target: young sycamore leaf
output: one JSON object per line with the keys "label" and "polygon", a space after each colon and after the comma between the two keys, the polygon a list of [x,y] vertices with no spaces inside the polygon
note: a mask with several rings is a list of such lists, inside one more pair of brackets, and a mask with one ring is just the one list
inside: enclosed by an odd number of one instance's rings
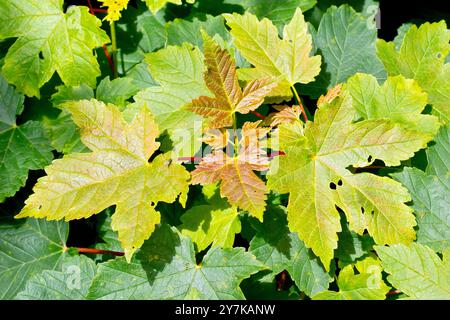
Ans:
{"label": "young sycamore leaf", "polygon": [[398,51],[394,42],[387,42],[380,39],[377,43],[377,52],[385,67],[389,75],[402,75],[407,78],[416,80],[424,91],[428,93],[429,101],[433,108],[433,113],[438,116],[442,122],[447,123],[450,119],[450,63],[446,63],[446,58],[450,51],[450,46],[449,42],[450,34],[444,21],[436,23],[425,23],[418,28],[414,25],[411,26],[404,36],[403,41]]}
{"label": "young sycamore leaf", "polygon": [[65,257],[62,263],[62,270],[45,270],[32,276],[26,283],[24,290],[20,292],[15,298],[21,300],[84,300],[87,294],[93,278],[96,272],[96,265],[94,261],[86,256],[81,255],[79,256],[69,256]]}
{"label": "young sycamore leaf", "polygon": [[245,299],[239,286],[240,282],[265,267],[243,248],[233,248],[223,249],[216,247],[211,248],[203,258],[200,264],[196,264],[194,247],[190,239],[182,235],[174,228],[164,224],[157,229],[149,240],[145,242],[135,259],[129,264],[122,258],[111,260],[100,265],[88,295],[89,299],[234,299]]}
{"label": "young sycamore leaf", "polygon": [[[192,184],[200,184],[205,185],[221,181],[220,188],[220,195],[228,199],[229,203],[249,212],[252,215],[261,220],[264,212],[267,189],[265,183],[252,171],[264,171],[268,169],[269,165],[269,159],[266,153],[262,148],[263,140],[270,128],[257,128],[260,121],[253,123],[247,122],[243,125],[242,132],[242,136],[235,148],[239,152],[232,156],[225,153],[221,150],[224,146],[214,149],[211,154],[206,155],[191,174],[192,178]],[[219,139],[220,142],[225,139]],[[214,143],[210,142],[213,147]]]}
{"label": "young sycamore leaf", "polygon": [[10,87],[4,78],[0,75],[0,187],[0,204],[6,198],[12,196],[24,185],[27,178],[29,170],[35,170],[40,169],[49,164],[53,157],[52,148],[41,124],[35,121],[29,121],[20,125],[16,125],[16,116],[22,114],[24,98],[23,95],[17,93],[11,85]]}
{"label": "young sycamore leaf", "polygon": [[116,204],[116,209],[112,219],[112,228],[117,232],[128,261],[136,249],[149,237],[160,220],[160,214],[154,209],[159,201],[174,202],[180,193],[180,202],[184,204],[188,187],[189,174],[182,166],[171,161],[169,153],[158,155],[152,162],[148,162],[151,155],[158,149],[159,145],[155,140],[158,135],[158,129],[146,108],[142,108],[140,112],[130,123],[126,123],[117,107],[94,100],[64,103],[64,109],[70,112],[75,123],[81,130],[81,140],[93,152],[71,154],[55,161],[45,169],[48,176],[40,178],[34,188],[34,193],[25,201],[26,205],[16,218],[35,217],[53,220],[65,218],[66,221],[88,217]]}
{"label": "young sycamore leaf", "polygon": [[301,89],[303,93],[317,97],[336,85],[345,82],[349,77],[358,72],[371,74],[380,80],[385,79],[386,74],[384,70],[383,65],[376,54],[376,49],[377,29],[369,23],[369,18],[358,12],[348,5],[343,5],[339,7],[331,6],[323,16],[314,39],[315,46],[321,54],[323,58],[323,66],[319,75],[314,82],[309,84]]}
{"label": "young sycamore leaf", "polygon": [[60,270],[62,261],[66,255],[66,241],[68,234],[68,224],[61,221],[56,222],[30,218],[26,220],[16,221],[10,221],[7,217],[0,220],[0,299],[13,299],[17,293],[23,290],[28,279],[44,270]]}
{"label": "young sycamore leaf", "polygon": [[69,6],[66,13],[63,12],[63,0],[9,0],[0,2],[0,11],[2,15],[0,22],[0,39],[18,38],[6,55],[2,73],[10,83],[16,85],[17,89],[29,96],[39,96],[39,88],[49,80],[56,71],[65,84],[75,86],[84,83],[93,88],[96,84],[96,77],[100,75],[100,70],[96,57],[92,54],[92,50],[110,41],[107,35],[100,27],[101,23],[95,16],[90,14],[87,7],[77,6]]}
{"label": "young sycamore leaf", "polygon": [[243,80],[255,80],[264,77],[283,78],[278,87],[274,89],[275,93],[284,92],[284,95],[291,96],[289,88],[293,86],[297,83],[301,83],[305,84],[313,81],[320,71],[321,59],[320,55],[310,56],[312,49],[312,39],[300,8],[298,8],[295,13],[292,19],[283,29],[283,39],[279,38],[277,29],[269,19],[265,18],[259,21],[257,17],[247,12],[243,15],[235,14],[224,14],[228,25],[231,29],[231,33],[234,38],[234,43],[243,55],[255,68],[249,69],[239,69],[239,77]]}
{"label": "young sycamore leaf", "polygon": [[450,299],[450,285],[449,280],[450,269],[449,250],[444,251],[442,260],[428,247],[424,245],[416,243],[412,243],[408,246],[401,244],[393,245],[389,247],[377,246],[375,249],[382,262],[383,270],[389,274],[387,280],[395,287],[413,299]]}
{"label": "young sycamore leaf", "polygon": [[407,79],[400,75],[388,78],[380,88],[376,79],[373,75],[357,73],[348,80],[347,87],[353,99],[355,107],[359,116],[365,119],[382,119],[387,118],[404,125],[405,127],[434,136],[440,126],[438,117],[430,115],[421,114],[427,103],[427,95],[418,85],[415,80]]}
{"label": "young sycamore leaf", "polygon": [[347,167],[363,167],[371,164],[376,159],[383,160],[387,166],[400,165],[400,161],[408,159],[418,150],[425,147],[431,136],[407,129],[387,119],[374,119],[352,123],[356,115],[350,95],[345,91],[330,103],[322,104],[316,112],[314,123],[307,122],[303,136],[301,130],[280,137],[280,145],[286,156],[280,156],[278,162],[272,161],[268,176],[268,188],[280,193],[290,193],[288,208],[288,224],[292,232],[298,232],[300,238],[322,261],[327,271],[337,245],[338,233],[341,229],[338,207],[344,211],[348,219],[351,229],[361,234],[367,229],[376,242],[381,244],[408,243],[415,239],[414,227],[416,223],[410,208],[403,203],[411,200],[407,190],[397,182],[385,177],[381,177],[368,173],[353,174]]}
{"label": "young sycamore leaf", "polygon": [[286,269],[299,289],[307,295],[310,296],[327,289],[332,278],[325,270],[318,258],[310,251],[298,237],[297,233],[291,233],[287,226],[286,209],[281,207],[269,207],[264,216],[264,223],[260,225],[257,233],[250,242],[249,252],[255,255],[256,258],[270,268],[272,277]]}
{"label": "young sycamore leaf", "polygon": [[206,84],[215,97],[213,98],[202,96],[194,100],[186,108],[208,119],[208,127],[213,128],[219,128],[232,126],[236,112],[245,114],[256,109],[264,102],[264,98],[277,84],[272,78],[264,78],[252,81],[242,90],[239,85],[235,64],[227,51],[219,46],[207,33],[203,31],[204,52],[207,69],[204,78]]}
{"label": "young sycamore leaf", "polygon": [[[340,272],[337,281],[339,288],[339,292],[331,291],[326,291],[319,293],[313,297],[313,300],[384,300],[389,290],[389,288],[382,279],[380,262],[376,258],[368,257],[358,263],[354,266],[350,265],[343,268]],[[356,275],[354,268],[359,272]]]}

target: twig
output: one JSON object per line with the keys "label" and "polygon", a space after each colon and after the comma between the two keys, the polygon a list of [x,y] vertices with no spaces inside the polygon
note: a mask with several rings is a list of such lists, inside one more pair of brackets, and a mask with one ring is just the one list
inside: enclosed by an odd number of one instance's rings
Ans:
{"label": "twig", "polygon": [[82,248],[78,247],[75,249],[77,249],[79,253],[83,253],[100,254],[108,254],[116,256],[124,256],[124,253],[122,252],[113,251],[109,250],[105,250],[90,248]]}

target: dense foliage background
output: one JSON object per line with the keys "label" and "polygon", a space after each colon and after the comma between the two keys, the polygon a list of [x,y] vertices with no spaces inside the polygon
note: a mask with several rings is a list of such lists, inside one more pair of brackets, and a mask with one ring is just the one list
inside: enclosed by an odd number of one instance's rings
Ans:
{"label": "dense foliage background", "polygon": [[[164,1],[11,0],[0,5],[0,299],[349,299],[450,298],[449,114],[450,97],[448,13],[442,10],[440,1],[418,1],[401,8],[388,1],[381,4],[372,0],[230,0]],[[218,173],[220,180],[208,175],[221,170],[199,162],[198,153],[177,153],[175,138],[192,133],[194,120],[207,119],[205,129],[221,129],[202,145],[223,150],[224,128],[247,128],[249,132],[228,140],[240,154],[258,160],[245,160],[236,171],[246,182],[237,186],[232,171]],[[95,176],[104,178],[109,173],[101,171],[104,164],[119,167],[129,165],[138,172],[130,177],[53,201],[52,193],[62,192],[67,184],[74,188]],[[322,153],[336,153],[353,148],[358,150],[320,161],[334,167],[329,171],[314,159]],[[135,164],[121,152],[113,153],[116,144],[136,155],[142,150],[144,162]],[[124,5],[120,18],[104,19],[114,3]],[[243,140],[256,125],[256,151]],[[111,141],[97,133],[105,128]],[[273,158],[279,159],[279,171],[275,172]],[[288,66],[290,74],[281,72],[283,63]],[[221,105],[229,103],[229,108],[222,114]],[[360,151],[372,144],[380,148]],[[215,153],[200,156],[214,160]],[[256,194],[243,200],[242,193]],[[273,66],[264,63],[273,58]]]}

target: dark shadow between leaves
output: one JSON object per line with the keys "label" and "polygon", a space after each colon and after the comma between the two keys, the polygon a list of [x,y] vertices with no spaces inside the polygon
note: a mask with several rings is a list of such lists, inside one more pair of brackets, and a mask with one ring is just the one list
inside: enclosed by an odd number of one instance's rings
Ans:
{"label": "dark shadow between leaves", "polygon": [[152,235],[143,245],[137,254],[136,257],[145,271],[146,272],[149,283],[152,284],[159,273],[169,264],[170,264],[176,255],[177,247],[181,246],[180,238],[178,234],[173,231],[169,225],[165,224],[160,224],[155,230]]}

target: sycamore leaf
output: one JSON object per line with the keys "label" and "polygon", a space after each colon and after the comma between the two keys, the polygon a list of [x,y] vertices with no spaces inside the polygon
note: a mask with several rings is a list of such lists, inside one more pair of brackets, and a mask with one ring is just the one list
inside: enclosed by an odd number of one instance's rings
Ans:
{"label": "sycamore leaf", "polygon": [[61,271],[57,270],[45,270],[32,276],[26,283],[24,290],[20,292],[15,298],[21,300],[84,300],[87,294],[93,278],[96,272],[96,265],[93,260],[85,256],[75,256],[73,257],[66,257],[63,261]]}
{"label": "sycamore leaf", "polygon": [[66,254],[66,241],[68,234],[68,224],[60,221],[56,222],[51,222],[40,219],[30,219],[23,221],[13,221],[2,219],[0,226],[0,299],[13,299],[17,293],[24,289],[25,284],[30,277],[44,270],[59,270],[61,267],[61,263]]}
{"label": "sycamore leaf", "polygon": [[34,193],[25,201],[26,205],[17,217],[37,217],[51,220],[65,218],[66,221],[90,216],[116,204],[116,210],[112,218],[112,229],[118,232],[119,238],[129,260],[134,251],[142,245],[143,241],[149,237],[160,220],[160,214],[154,209],[159,201],[174,202],[179,194],[187,194],[189,174],[182,166],[172,162],[169,154],[158,155],[150,164],[148,161],[151,155],[158,149],[159,145],[155,140],[158,135],[158,129],[146,108],[142,108],[141,112],[130,123],[126,123],[117,107],[93,100],[66,103],[63,108],[70,112],[75,123],[81,130],[81,140],[93,152],[71,154],[53,162],[46,170],[47,176],[40,178],[34,188]]}
{"label": "sycamore leaf", "polygon": [[211,198],[208,199],[206,204],[195,205],[184,213],[181,217],[182,224],[180,227],[182,234],[188,236],[197,246],[197,251],[202,251],[210,245],[226,248],[230,248],[234,245],[235,234],[241,233],[241,225],[236,207],[229,206],[227,202],[215,193]]}
{"label": "sycamore leaf", "polygon": [[[389,288],[382,279],[381,270],[382,272],[378,259],[371,257],[367,257],[362,261],[355,264],[355,266],[350,265],[343,268],[340,272],[337,281],[339,288],[339,292],[331,291],[326,291],[319,293],[313,297],[313,300],[384,300],[389,290]],[[355,274],[355,268],[359,272]]]}
{"label": "sycamore leaf", "polygon": [[29,170],[34,170],[41,169],[51,161],[53,157],[51,145],[40,122],[30,121],[20,125],[16,125],[16,116],[22,112],[24,99],[23,95],[19,94],[0,76],[0,186],[0,204],[7,197],[13,196],[20,188],[25,185]]}
{"label": "sycamore leaf", "polygon": [[256,258],[270,268],[272,277],[286,269],[300,290],[310,296],[327,289],[332,278],[325,270],[319,260],[304,244],[298,237],[297,233],[292,233],[288,230],[285,209],[281,207],[269,207],[264,216],[264,221],[250,243],[249,252],[255,255]]}
{"label": "sycamore leaf", "polygon": [[353,174],[346,167],[365,167],[377,159],[383,160],[387,166],[400,165],[400,161],[408,159],[418,150],[425,147],[431,136],[407,129],[387,119],[374,119],[352,123],[357,111],[352,106],[352,98],[345,92],[339,97],[334,99],[331,104],[322,104],[316,112],[314,123],[308,122],[303,134],[292,131],[287,140],[280,138],[280,146],[286,155],[279,157],[278,161],[272,161],[268,176],[268,188],[281,193],[290,193],[288,208],[288,223],[292,232],[298,232],[300,239],[320,257],[327,270],[338,240],[337,233],[341,231],[339,213],[336,206],[344,211],[350,224],[350,229],[362,234],[366,228],[376,242],[381,244],[408,243],[415,239],[414,225],[415,220],[410,208],[404,204],[411,199],[406,189],[397,182],[385,177],[381,177],[368,173]]}
{"label": "sycamore leaf", "polygon": [[183,19],[176,19],[167,23],[166,25],[167,37],[167,45],[181,45],[185,42],[188,42],[202,49],[203,43],[202,30],[203,30],[212,37],[216,38],[219,37],[226,40],[230,38],[229,32],[227,30],[224,23],[224,19],[221,15],[217,16],[206,15],[206,17],[202,20],[195,18],[191,21]]}
{"label": "sycamore leaf", "polygon": [[205,82],[209,89],[214,95],[214,98],[203,96],[194,100],[186,108],[209,119],[208,126],[212,128],[219,128],[232,126],[235,112],[246,114],[257,108],[264,102],[264,98],[277,83],[270,78],[265,78],[249,82],[243,91],[239,85],[235,64],[227,51],[223,49],[205,32],[203,32],[204,48],[204,52],[207,69],[204,76]]}
{"label": "sycamore leaf", "polygon": [[411,195],[413,203],[412,207],[415,213],[418,225],[417,238],[417,242],[428,246],[437,251],[443,251],[446,247],[450,247],[450,199],[448,196],[450,193],[450,176],[447,174],[438,176],[428,175],[421,171],[415,168],[404,168],[402,172],[391,175],[406,187]]}
{"label": "sycamore leaf", "polygon": [[89,299],[245,299],[239,287],[241,281],[265,267],[251,254],[246,252],[242,248],[236,248],[222,249],[218,247],[211,248],[203,258],[201,264],[196,264],[193,244],[189,238],[181,235],[176,229],[163,224],[144,245],[136,256],[136,259],[129,264],[122,258],[116,259],[100,264],[99,268],[89,292]]}
{"label": "sycamore leaf", "polygon": [[427,95],[418,85],[415,80],[407,79],[400,75],[388,78],[381,87],[378,84],[377,80],[374,76],[367,74],[356,74],[348,80],[347,88],[352,96],[354,104],[359,116],[365,119],[382,119],[386,118],[391,119],[413,130],[426,133],[431,135],[435,135],[440,125],[437,117],[430,115],[421,114],[427,103]]}
{"label": "sycamore leaf", "polygon": [[[139,92],[134,98],[136,103],[128,107],[125,111],[125,115],[131,118],[144,106],[149,108],[161,132],[168,131],[173,143],[181,149],[187,144],[191,147],[190,143],[196,139],[186,139],[186,136],[193,135],[196,128],[195,125],[201,121],[201,117],[189,111],[184,107],[192,101],[200,96],[208,96],[210,93],[204,82],[203,75],[205,68],[203,62],[203,55],[199,49],[185,42],[182,46],[169,46],[157,52],[147,54],[145,59],[152,76],[160,85],[147,88]],[[187,154],[182,154],[188,156],[193,156],[197,150],[201,147],[201,143],[197,143],[193,151],[190,147]]]}
{"label": "sycamore leaf", "polygon": [[20,90],[29,96],[39,96],[39,88],[49,80],[56,71],[65,84],[74,86],[85,83],[91,87],[96,87],[96,77],[100,75],[100,69],[96,59],[91,50],[110,41],[107,35],[100,27],[101,21],[89,13],[88,7],[70,6],[64,14],[62,0],[12,0],[0,2],[0,9],[2,16],[0,23],[0,39],[12,38],[17,37],[17,41],[11,46],[6,56],[2,72],[6,79]]}
{"label": "sycamore leaf", "polygon": [[300,8],[298,8],[295,13],[292,19],[283,29],[283,39],[279,38],[277,29],[269,19],[265,18],[259,21],[257,17],[249,13],[242,15],[236,14],[226,14],[224,15],[230,28],[236,46],[244,56],[255,68],[251,69],[241,69],[245,74],[245,80],[254,80],[262,77],[262,75],[277,78],[282,77],[282,80],[271,96],[280,95],[280,91],[285,93],[281,95],[286,95],[290,87],[297,83],[309,83],[319,74],[321,61],[320,55],[310,56],[312,49],[312,39]]}
{"label": "sycamore leaf", "polygon": [[242,131],[242,136],[238,143],[235,147],[238,151],[236,155],[230,156],[219,149],[213,150],[211,154],[206,155],[191,174],[192,178],[192,184],[210,184],[221,181],[220,188],[221,196],[227,197],[229,203],[249,212],[252,215],[261,220],[264,212],[267,189],[265,184],[253,171],[263,171],[268,169],[269,165],[269,159],[266,153],[262,148],[263,140],[270,128],[256,128],[260,121],[255,123],[244,123]]}
{"label": "sycamore leaf", "polygon": [[304,12],[314,7],[318,0],[279,0],[275,1],[269,0],[249,0],[246,4],[244,1],[244,6],[251,12],[255,14],[259,18],[265,17],[272,21],[275,25],[283,25],[287,23],[291,20],[295,13],[298,7]]}
{"label": "sycamore leaf", "polygon": [[[148,7],[152,12],[154,14],[161,9],[168,3],[172,3],[174,4],[181,5],[182,4],[182,0],[141,0],[144,1],[147,5]],[[186,0],[187,3],[193,3],[196,1],[194,0]]]}
{"label": "sycamore leaf", "polygon": [[450,125],[448,124],[440,128],[437,134],[434,138],[435,144],[429,146],[426,150],[428,165],[426,169],[426,173],[432,175],[444,176],[449,174],[450,170],[450,161],[449,163],[450,155]]}
{"label": "sycamore leaf", "polygon": [[404,36],[398,51],[394,42],[387,42],[380,39],[377,44],[377,52],[385,67],[389,75],[398,75],[400,74],[409,79],[415,79],[423,90],[428,93],[429,101],[433,108],[433,112],[445,123],[450,120],[450,63],[445,63],[450,50],[449,40],[450,34],[444,21],[436,23],[425,23],[418,28],[414,25],[411,26]]}
{"label": "sycamore leaf", "polygon": [[450,299],[450,262],[448,258],[448,251],[444,251],[444,256],[442,260],[427,246],[416,243],[412,243],[408,246],[399,244],[388,247],[377,246],[375,249],[381,260],[383,269],[390,275],[386,279],[395,287],[413,299]]}
{"label": "sycamore leaf", "polygon": [[328,89],[338,84],[346,81],[349,77],[358,72],[371,74],[380,80],[384,79],[386,75],[382,64],[376,54],[376,49],[377,29],[369,23],[369,18],[358,12],[348,5],[343,5],[339,7],[331,6],[323,16],[314,39],[314,43],[323,58],[323,66],[320,74],[316,79],[316,81],[302,88],[302,93],[317,97],[324,93]]}
{"label": "sycamore leaf", "polygon": [[138,92],[139,88],[134,84],[132,79],[127,77],[123,78],[117,78],[110,81],[109,77],[105,77],[99,84],[96,91],[96,99],[104,102],[113,104],[119,107],[123,107],[127,104],[127,100]]}

